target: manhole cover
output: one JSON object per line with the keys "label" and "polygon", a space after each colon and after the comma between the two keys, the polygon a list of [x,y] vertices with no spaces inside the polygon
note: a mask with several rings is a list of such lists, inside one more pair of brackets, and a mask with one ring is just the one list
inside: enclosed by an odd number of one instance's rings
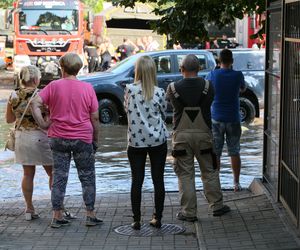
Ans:
{"label": "manhole cover", "polygon": [[167,234],[178,234],[182,233],[186,230],[184,227],[174,224],[163,224],[161,228],[157,229],[146,224],[143,224],[140,230],[136,230],[132,229],[131,225],[124,225],[113,228],[115,232],[122,235],[133,236],[147,237],[152,236],[159,236]]}

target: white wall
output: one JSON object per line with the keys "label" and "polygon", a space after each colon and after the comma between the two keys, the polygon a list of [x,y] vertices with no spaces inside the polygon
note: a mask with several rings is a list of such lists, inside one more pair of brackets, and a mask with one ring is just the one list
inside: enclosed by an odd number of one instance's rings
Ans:
{"label": "white wall", "polygon": [[238,19],[236,19],[236,37],[237,41],[243,48],[247,48],[248,46],[248,17],[246,14],[245,16],[242,20]]}

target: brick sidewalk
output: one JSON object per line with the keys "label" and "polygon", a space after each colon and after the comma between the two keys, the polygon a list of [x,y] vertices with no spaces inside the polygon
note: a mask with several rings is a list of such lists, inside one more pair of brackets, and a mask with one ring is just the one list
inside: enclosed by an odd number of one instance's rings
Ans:
{"label": "brick sidewalk", "polygon": [[[51,207],[49,199],[35,201],[36,208],[40,213],[41,218],[30,222],[24,220],[24,204],[22,200],[11,202],[0,202],[0,249],[80,249],[129,249],[140,250],[153,249],[157,250],[164,249],[250,249],[300,249],[299,240],[287,227],[266,195],[254,195],[249,190],[236,193],[227,190],[224,194],[224,201],[232,208],[231,212],[221,217],[214,217],[208,213],[207,203],[203,196],[202,192],[198,192],[198,214],[199,222],[193,223],[186,223],[176,220],[175,215],[179,208],[177,192],[166,193],[166,198],[163,223],[177,224],[186,227],[186,231],[182,234],[144,237],[128,236],[119,235],[112,230],[117,226],[132,223],[131,213],[130,194],[97,194],[96,215],[104,220],[104,224],[90,228],[85,227],[84,223],[85,215],[82,198],[77,196],[66,198],[66,206],[79,217],[72,221],[71,225],[63,228],[53,229],[48,226],[51,220]],[[153,193],[144,193],[142,204],[143,222],[147,224],[152,215],[153,203]]]}

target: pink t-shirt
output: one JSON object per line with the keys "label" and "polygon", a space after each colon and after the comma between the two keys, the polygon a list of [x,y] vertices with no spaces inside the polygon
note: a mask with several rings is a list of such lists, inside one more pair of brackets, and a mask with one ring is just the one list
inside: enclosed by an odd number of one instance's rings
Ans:
{"label": "pink t-shirt", "polygon": [[92,143],[93,129],[90,117],[90,115],[98,110],[98,101],[93,87],[88,83],[77,80],[67,79],[62,79],[53,81],[38,93],[44,104],[48,105],[50,112],[50,118],[52,123],[48,130],[48,136],[54,138],[77,139],[81,140],[87,143]]}

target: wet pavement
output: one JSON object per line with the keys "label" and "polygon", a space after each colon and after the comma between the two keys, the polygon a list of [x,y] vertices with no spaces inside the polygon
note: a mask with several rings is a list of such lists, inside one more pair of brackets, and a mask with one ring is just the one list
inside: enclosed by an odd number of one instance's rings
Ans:
{"label": "wet pavement", "polygon": [[[175,219],[179,208],[176,178],[171,167],[171,157],[168,158],[165,177],[167,189],[163,223],[185,228],[185,232],[178,234],[165,234],[159,231],[151,236],[142,236],[137,233],[128,236],[115,233],[116,226],[129,225],[132,221],[129,189],[130,181],[130,172],[126,155],[126,126],[101,126],[101,147],[97,155],[97,194],[96,211],[98,216],[105,221],[102,225],[91,228],[85,227],[84,223],[85,215],[81,195],[81,190],[75,168],[71,168],[71,176],[69,180],[67,195],[65,202],[70,211],[79,217],[68,227],[57,229],[53,229],[48,226],[51,220],[51,206],[46,176],[42,170],[38,169],[35,179],[34,203],[40,214],[40,219],[28,222],[24,217],[24,202],[21,196],[20,183],[22,174],[21,166],[13,164],[13,153],[8,151],[0,152],[0,249],[108,249],[216,249],[300,249],[300,241],[299,232],[291,223],[281,204],[273,202],[266,190],[256,183],[261,191],[253,193],[247,189],[235,194],[230,190],[224,191],[224,202],[231,207],[232,211],[221,217],[214,217],[209,213],[207,203],[201,190],[197,192],[198,198],[198,222],[192,223],[182,222]],[[259,121],[243,129],[242,150],[242,159],[243,163],[242,177],[245,188],[249,185],[255,176],[261,176],[262,138],[262,126]],[[149,173],[146,177],[142,203],[142,212],[144,227],[149,229],[148,223],[153,211],[153,197],[151,180]],[[0,89],[0,148],[2,148],[9,125],[4,123],[4,117],[5,101],[11,89]],[[231,181],[231,171],[229,165],[228,157],[224,157],[221,174],[222,186],[230,187]],[[197,189],[201,189],[201,182],[198,178]]]}
{"label": "wet pavement", "polygon": [[[127,126],[121,125],[108,126],[100,125],[100,146],[96,155],[96,163],[97,193],[106,193],[129,192],[131,183],[131,173],[126,151],[127,141]],[[14,164],[14,153],[9,151],[2,151],[5,143],[8,131],[11,125],[6,124],[4,119],[6,102],[4,101],[0,103],[0,200],[21,197],[20,183],[23,173],[22,168],[19,164]],[[243,127],[243,133],[241,143],[242,167],[240,180],[242,186],[247,187],[255,177],[261,177],[262,173],[262,142],[263,138],[262,133],[263,126],[257,123],[261,121],[256,119],[256,123]],[[177,191],[178,187],[177,178],[173,170],[172,165],[173,159],[170,154],[171,148],[171,140],[169,137],[168,144],[169,150],[165,170],[165,186],[167,191]],[[43,168],[38,167],[36,172],[35,181],[35,197],[49,197],[50,193],[48,189],[47,179]],[[230,160],[225,151],[222,158],[222,166],[220,176],[223,189],[232,189],[232,171],[230,165]],[[81,195],[81,188],[74,162],[72,160],[67,189],[67,195]],[[149,161],[147,165],[143,189],[145,191],[153,192],[152,178],[151,180]],[[198,190],[202,189],[201,174],[196,163],[196,186]],[[171,132],[171,123],[167,126]]]}
{"label": "wet pavement", "polygon": [[[176,214],[179,209],[178,192],[167,192],[166,198],[163,222],[171,225],[175,225],[185,228],[185,232],[178,234],[161,233],[159,229],[154,235],[140,236],[139,232],[128,235],[117,234],[114,229],[122,225],[128,225],[132,222],[130,200],[130,193],[98,194],[96,205],[97,216],[104,220],[104,224],[89,228],[84,225],[85,214],[81,196],[66,197],[66,206],[79,217],[75,220],[72,220],[71,225],[57,229],[53,229],[48,226],[51,220],[51,204],[49,199],[41,199],[35,202],[36,209],[39,211],[41,218],[33,221],[26,221],[23,213],[24,207],[23,201],[17,200],[12,202],[0,203],[0,249],[34,249],[38,250],[55,249],[61,250],[66,249],[102,249],[106,250],[127,249],[143,250],[150,249],[160,250],[165,249],[198,249],[202,250],[211,249],[235,249],[239,250],[256,249],[300,249],[299,238],[295,232],[295,228],[282,219],[285,215],[276,204],[272,204],[267,195],[263,193],[254,194],[247,190],[237,193],[230,191],[223,192],[225,203],[231,207],[232,211],[220,217],[213,217],[208,210],[208,206],[202,192],[198,192],[198,222],[193,223],[176,220]],[[145,228],[152,230],[148,224],[153,212],[153,193],[144,193],[142,203],[142,218]]]}

